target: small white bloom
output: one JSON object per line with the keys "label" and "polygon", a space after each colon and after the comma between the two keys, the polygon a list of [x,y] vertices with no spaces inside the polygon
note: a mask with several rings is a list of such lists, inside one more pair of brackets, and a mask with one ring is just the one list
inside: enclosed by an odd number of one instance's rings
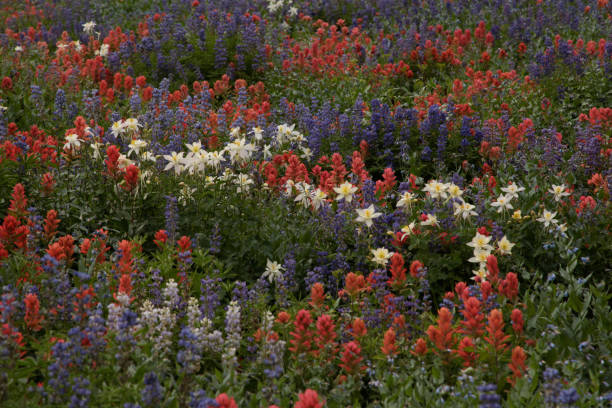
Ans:
{"label": "small white bloom", "polygon": [[497,208],[497,212],[500,213],[505,210],[508,210],[513,208],[513,207],[510,203],[511,197],[501,194],[495,201],[491,203],[491,206]]}
{"label": "small white bloom", "polygon": [[555,211],[554,213],[549,211],[545,209],[543,212],[541,217],[536,219],[538,221],[544,223],[545,228],[550,226],[550,224],[557,224],[558,221],[555,218],[555,217],[557,213]]}
{"label": "small white bloom", "polygon": [[339,201],[343,199],[348,203],[351,203],[354,193],[359,189],[347,181],[342,184],[338,187],[334,187],[333,190],[337,193],[336,200]]}
{"label": "small white bloom", "polygon": [[520,187],[515,184],[513,182],[509,183],[507,187],[503,187],[502,186],[501,191],[506,192],[508,197],[513,198],[518,197],[518,193],[525,190],[525,188],[524,187]]}
{"label": "small white bloom", "polygon": [[183,152],[177,153],[178,152],[173,152],[169,155],[164,155],[163,158],[169,162],[167,164],[163,171],[167,171],[171,169],[174,169],[175,174],[180,174],[182,170]]}
{"label": "small white bloom", "polygon": [[139,139],[132,139],[129,145],[129,149],[127,155],[129,156],[133,153],[137,154],[136,155],[140,154],[141,149],[143,149],[147,146],[147,142],[143,140]]}
{"label": "small white bloom", "polygon": [[506,236],[503,236],[503,238],[497,242],[499,252],[503,255],[507,255],[511,254],[511,251],[515,243],[511,243],[507,238]]}
{"label": "small white bloom", "polygon": [[424,192],[428,192],[433,199],[446,199],[448,195],[447,192],[448,186],[435,180],[433,180],[426,184],[426,185],[423,189]]}
{"label": "small white bloom", "polygon": [[464,191],[458,186],[453,183],[449,183],[451,184],[448,184],[448,194],[449,194],[451,198],[460,198],[462,195]]}
{"label": "small white bloom", "polygon": [[565,191],[568,188],[563,184],[559,185],[552,185],[551,189],[547,191],[555,196],[554,197],[555,201],[559,202],[562,198],[563,197],[568,196],[571,194]]}
{"label": "small white bloom", "polygon": [[475,211],[474,210],[475,206],[464,201],[460,204],[455,202],[454,205],[453,203],[455,209],[454,214],[454,216],[458,217],[462,217],[464,219],[468,219],[472,216],[476,216],[479,214]]}
{"label": "small white bloom", "polygon": [[80,143],[82,140],[78,138],[78,135],[74,134],[70,134],[65,137],[66,144],[65,142],[64,149],[66,149],[71,148],[77,150],[80,148]]}
{"label": "small white bloom", "polygon": [[380,266],[385,266],[393,254],[394,253],[389,251],[385,248],[378,248],[376,249],[370,250],[373,255],[372,261],[377,264],[382,265]]}
{"label": "small white bloom", "polygon": [[490,251],[485,250],[475,249],[474,252],[473,257],[469,258],[468,261],[474,263],[479,263],[482,268],[485,264],[486,266],[487,258],[491,253],[490,252]]}
{"label": "small white bloom", "polygon": [[129,118],[124,121],[124,125],[127,130],[136,131],[138,131],[138,128],[142,126],[138,121],[136,118]]}
{"label": "small white bloom", "polygon": [[314,210],[317,210],[324,204],[327,197],[327,194],[322,191],[318,188],[312,193],[311,198],[311,200]]}
{"label": "small white bloom", "polygon": [[94,35],[93,34],[96,24],[94,21],[90,21],[88,22],[83,24],[83,30],[86,34],[90,35]]}
{"label": "small white bloom", "polygon": [[235,182],[238,186],[237,188],[237,192],[245,192],[249,191],[250,185],[254,183],[252,179],[246,174],[239,174],[235,181]]}
{"label": "small white bloom", "polygon": [[277,263],[276,261],[272,261],[268,258],[267,261],[266,268],[262,276],[264,279],[268,279],[269,282],[272,283],[275,281],[279,281],[282,277],[282,273],[284,269],[281,264]]}
{"label": "small white bloom", "polygon": [[400,197],[400,201],[399,199],[396,205],[398,209],[399,208],[408,208],[410,207],[412,203],[416,201],[415,197],[412,193],[408,192],[404,192]]}
{"label": "small white bloom", "polygon": [[467,246],[473,247],[475,251],[478,250],[485,250],[490,251],[493,249],[491,245],[489,245],[490,240],[491,242],[492,237],[490,236],[483,235],[478,232],[476,232],[476,234],[468,244],[467,242]]}
{"label": "small white bloom", "polygon": [[16,46],[14,50],[16,52],[22,52],[24,50],[23,47],[19,46]]}
{"label": "small white bloom", "polygon": [[260,127],[256,127],[252,128],[254,139],[257,141],[261,141],[263,138],[263,129]]}
{"label": "small white bloom", "polygon": [[356,220],[358,222],[365,223],[369,227],[373,226],[373,219],[380,217],[383,213],[377,213],[375,210],[374,205],[370,205],[368,208],[362,209],[356,209],[358,216]]}
{"label": "small white bloom", "polygon": [[420,224],[420,225],[425,226],[439,226],[439,223],[436,216],[432,214],[425,214],[427,215],[427,219],[425,221],[421,221]]}
{"label": "small white bloom", "polygon": [[114,136],[117,137],[122,134],[126,131],[126,127],[125,122],[120,120],[113,123],[111,127],[111,131]]}

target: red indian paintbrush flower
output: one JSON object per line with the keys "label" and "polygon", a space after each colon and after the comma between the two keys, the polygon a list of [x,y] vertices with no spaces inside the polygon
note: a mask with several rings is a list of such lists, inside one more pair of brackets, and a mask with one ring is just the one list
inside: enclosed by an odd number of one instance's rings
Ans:
{"label": "red indian paintbrush flower", "polygon": [[503,316],[501,311],[497,309],[493,309],[489,314],[487,331],[489,335],[484,338],[496,351],[501,352],[505,351],[508,347],[506,343],[511,336],[505,334],[503,330],[504,326]]}
{"label": "red indian paintbrush flower", "polygon": [[41,329],[41,323],[43,319],[39,312],[40,305],[39,300],[37,295],[33,293],[27,294],[24,301],[26,309],[25,320],[27,327],[32,330],[37,331]]}
{"label": "red indian paintbrush flower", "polygon": [[294,408],[322,408],[324,403],[320,401],[317,392],[311,389],[307,389],[304,393],[300,393],[298,396],[298,401],[295,403]]}
{"label": "red indian paintbrush flower", "polygon": [[391,326],[385,333],[383,341],[383,345],[381,349],[384,354],[388,356],[390,355],[394,355],[399,353],[398,348],[395,343],[396,339],[396,335],[395,331]]}

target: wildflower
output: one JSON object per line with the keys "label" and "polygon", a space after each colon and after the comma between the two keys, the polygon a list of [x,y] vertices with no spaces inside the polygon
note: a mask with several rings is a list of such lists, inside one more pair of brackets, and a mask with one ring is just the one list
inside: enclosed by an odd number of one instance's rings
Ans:
{"label": "wildflower", "polygon": [[457,348],[456,352],[464,361],[463,365],[466,367],[470,367],[476,358],[476,353],[473,351],[475,346],[473,342],[470,337],[464,337],[460,342]]}
{"label": "wildflower", "polygon": [[557,213],[555,212],[553,213],[545,209],[543,212],[541,217],[536,219],[538,221],[544,224],[545,227],[549,227],[551,223],[556,225],[558,221],[555,218],[555,217]]}
{"label": "wildflower", "polygon": [[519,222],[522,218],[522,214],[520,209],[514,211],[512,217],[514,220],[518,220]]}
{"label": "wildflower", "polygon": [[279,281],[282,277],[282,273],[284,269],[278,262],[267,259],[266,269],[262,277],[267,280],[271,283],[275,281]]}
{"label": "wildflower", "polygon": [[358,188],[354,186],[349,182],[344,182],[338,187],[334,187],[333,190],[337,193],[336,200],[339,201],[343,199],[348,203],[350,203],[354,194],[358,189]]}
{"label": "wildflower", "polygon": [[335,326],[333,320],[330,316],[326,314],[322,314],[317,320],[316,326],[317,328],[317,335],[316,342],[319,349],[323,349],[327,345],[333,342],[337,335],[335,331]]}
{"label": "wildflower", "polygon": [[468,262],[476,263],[480,263],[482,267],[487,261],[487,257],[490,255],[490,251],[481,249],[475,249],[474,252],[473,257],[469,258]]}
{"label": "wildflower", "polygon": [[239,174],[235,181],[235,182],[238,186],[237,188],[237,192],[245,192],[249,191],[250,185],[255,183],[254,182],[247,174]]}
{"label": "wildflower", "polygon": [[96,50],[95,55],[100,55],[98,56],[104,57],[108,56],[108,54],[110,50],[110,46],[107,44],[102,44],[102,45],[99,50]]}
{"label": "wildflower", "polygon": [[83,24],[83,31],[87,34],[91,36],[93,34],[96,24],[94,21],[90,21]]}
{"label": "wildflower", "polygon": [[442,307],[438,312],[437,326],[430,325],[427,330],[427,333],[430,339],[439,351],[446,351],[452,349],[454,342],[453,335],[455,331],[452,328],[452,314],[446,307]]}
{"label": "wildflower", "polygon": [[297,313],[294,323],[295,330],[289,334],[294,338],[289,342],[293,345],[289,349],[292,353],[297,354],[310,351],[312,334],[309,328],[312,322],[311,316],[309,312],[303,309]]}
{"label": "wildflower", "polygon": [[341,364],[339,364],[339,367],[344,369],[348,374],[356,374],[366,367],[359,366],[363,359],[361,355],[361,349],[359,345],[356,341],[351,341],[343,345],[344,350],[342,354],[341,360]]}
{"label": "wildflower", "polygon": [[510,199],[517,197],[518,197],[518,193],[525,190],[525,188],[523,187],[519,187],[515,184],[512,182],[510,182],[507,187],[502,187],[501,190],[502,191],[508,194],[505,195]]}
{"label": "wildflower", "polygon": [[381,349],[384,354],[388,356],[390,355],[394,355],[399,353],[397,346],[395,344],[396,338],[396,334],[394,329],[391,326],[385,333],[383,341],[383,345]]}
{"label": "wildflower", "polygon": [[362,209],[356,209],[358,216],[356,220],[357,222],[361,222],[366,224],[366,226],[371,227],[373,224],[373,219],[380,217],[383,214],[375,212],[374,205],[370,205],[368,208]]}
{"label": "wildflower", "polygon": [[406,270],[404,267],[404,260],[401,254],[396,252],[391,257],[391,265],[390,270],[392,278],[390,281],[391,284],[398,284],[400,285],[404,283],[406,279]]}
{"label": "wildflower", "polygon": [[123,122],[123,126],[128,130],[134,131],[138,131],[138,128],[142,126],[138,121],[136,118],[128,118]]}
{"label": "wildflower", "polygon": [[311,389],[307,389],[304,393],[300,393],[298,396],[298,400],[295,404],[293,408],[323,408],[324,405],[323,402],[320,402],[317,392]]}
{"label": "wildflower", "polygon": [[475,236],[472,239],[468,244],[466,245],[474,248],[474,250],[483,250],[490,251],[494,248],[488,243],[491,241],[492,237],[484,235],[479,232],[477,232]]}
{"label": "wildflower", "polygon": [[465,303],[465,308],[461,312],[465,318],[461,323],[462,326],[461,333],[474,337],[479,337],[483,333],[484,323],[483,324],[484,316],[481,312],[481,303],[476,297],[469,297]]}
{"label": "wildflower", "polygon": [[505,343],[507,342],[510,337],[503,332],[504,325],[503,316],[501,311],[497,309],[493,309],[489,314],[487,331],[488,332],[488,336],[484,338],[496,351],[504,351],[508,347]]}
{"label": "wildflower", "polygon": [[409,208],[412,203],[416,201],[415,197],[412,193],[408,192],[404,192],[400,197],[401,197],[396,204],[397,208]]}
{"label": "wildflower", "polygon": [[424,264],[420,261],[419,260],[415,260],[411,263],[410,268],[410,275],[415,278],[417,278],[422,268],[424,268]]}
{"label": "wildflower", "polygon": [[420,225],[425,226],[439,226],[439,223],[437,217],[432,214],[423,214],[421,218],[425,218],[421,221]]}
{"label": "wildflower", "polygon": [[353,338],[354,337],[358,339],[366,335],[367,333],[367,329],[365,323],[362,319],[358,318],[356,318],[351,325]]}
{"label": "wildflower", "polygon": [[453,183],[451,183],[447,185],[448,193],[451,198],[461,198],[463,191],[461,188]]}
{"label": "wildflower", "polygon": [[323,192],[320,188],[317,188],[312,194],[310,198],[311,198],[311,202],[314,209],[317,210],[322,206],[325,201],[327,197],[327,194]]}
{"label": "wildflower", "polygon": [[75,150],[80,148],[81,143],[80,143],[82,140],[78,138],[78,134],[70,134],[65,137],[65,142],[64,149],[70,149],[68,148],[75,149]]}
{"label": "wildflower", "polygon": [[522,334],[524,325],[523,316],[522,312],[518,309],[514,309],[511,313],[512,326],[517,335],[518,335]]}
{"label": "wildflower", "polygon": [[259,141],[263,139],[263,129],[260,127],[254,127],[253,129],[252,127],[253,135],[256,141]]}
{"label": "wildflower", "polygon": [[163,171],[167,171],[171,169],[174,169],[176,175],[180,174],[182,170],[183,152],[178,153],[174,152],[173,152],[169,155],[164,155],[163,158],[169,162],[167,164]]}
{"label": "wildflower", "polygon": [[509,382],[513,383],[514,379],[522,377],[523,373],[526,369],[525,365],[526,357],[524,350],[520,346],[516,346],[512,351],[511,362],[507,365],[512,371],[514,375],[513,379],[509,380]]}
{"label": "wildflower", "polygon": [[511,254],[511,251],[515,243],[511,243],[507,238],[506,236],[503,236],[501,240],[499,240],[497,244],[499,252],[503,255],[507,255]]}
{"label": "wildflower", "polygon": [[131,191],[137,185],[139,178],[139,174],[140,172],[138,167],[132,164],[130,164],[126,169],[124,177],[127,187],[127,189]]}
{"label": "wildflower", "polygon": [[410,354],[417,355],[423,355],[427,353],[427,348],[426,341],[422,338],[420,338],[416,341],[413,352],[412,350]]}
{"label": "wildflower", "polygon": [[358,275],[350,271],[345,278],[345,290],[350,296],[354,296],[365,289],[366,284],[365,279],[363,275]]}
{"label": "wildflower", "polygon": [[562,198],[563,197],[568,196],[571,194],[566,191],[567,187],[563,184],[559,185],[552,185],[548,192],[554,195],[554,197],[555,201],[559,202]]}
{"label": "wildflower", "polygon": [[325,298],[324,288],[322,283],[318,282],[315,282],[311,288],[311,300],[309,304],[314,307],[317,308],[322,306]]}
{"label": "wildflower", "polygon": [[497,200],[491,203],[492,208],[493,207],[497,207],[497,212],[500,213],[505,210],[508,210],[513,208],[513,207],[510,203],[511,199],[512,198],[502,194],[498,196]]}
{"label": "wildflower", "polygon": [[132,153],[136,153],[136,155],[140,155],[140,150],[146,147],[147,146],[147,142],[143,140],[139,139],[132,139],[129,145],[129,149],[127,155],[129,157]]}
{"label": "wildflower", "polygon": [[448,196],[447,192],[448,186],[447,184],[441,183],[435,180],[433,180],[426,184],[426,185],[422,190],[430,194],[431,198],[436,199],[446,199]]}
{"label": "wildflower", "polygon": [[117,121],[112,124],[111,129],[112,134],[116,137],[118,137],[125,132],[126,128],[125,122],[121,121]]}
{"label": "wildflower", "polygon": [[304,207],[308,207],[310,203],[309,203],[311,192],[310,194],[310,190],[311,186],[309,184],[302,182],[300,182],[295,185],[296,189],[298,192],[298,194],[294,200],[296,202],[300,202]]}
{"label": "wildflower", "polygon": [[464,219],[468,219],[472,216],[476,216],[479,214],[475,211],[474,210],[475,206],[464,201],[460,204],[455,202],[454,205],[453,203],[455,209],[454,214],[454,216],[462,217]]}
{"label": "wildflower", "polygon": [[39,313],[40,304],[37,294],[31,293],[25,296],[25,304],[26,308],[25,321],[28,327],[29,328],[35,331],[42,329],[40,324],[43,318]]}
{"label": "wildflower", "polygon": [[386,248],[377,248],[377,249],[370,250],[373,255],[373,257],[372,261],[377,264],[379,264],[383,266],[385,266],[393,254],[393,252],[389,252]]}

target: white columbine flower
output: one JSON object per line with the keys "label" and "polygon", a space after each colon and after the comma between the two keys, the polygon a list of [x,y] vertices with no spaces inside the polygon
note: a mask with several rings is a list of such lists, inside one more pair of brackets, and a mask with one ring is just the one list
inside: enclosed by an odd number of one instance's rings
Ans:
{"label": "white columbine flower", "polygon": [[462,217],[464,219],[468,219],[472,216],[476,216],[479,214],[475,211],[474,210],[475,206],[464,201],[460,204],[456,202],[453,204],[455,209],[454,214],[454,216],[458,217]]}
{"label": "white columbine flower", "polygon": [[495,201],[491,203],[491,206],[496,207],[497,207],[497,212],[500,213],[505,210],[508,210],[513,208],[513,207],[510,203],[511,199],[512,198],[505,195],[501,194]]}
{"label": "white columbine flower", "polygon": [[322,191],[318,188],[312,193],[311,198],[311,200],[314,210],[318,210],[323,204],[324,203],[326,198],[327,198],[327,194]]}
{"label": "white columbine flower", "polygon": [[279,281],[282,277],[282,273],[284,269],[281,264],[277,263],[276,261],[272,261],[268,258],[267,260],[266,268],[262,276],[264,279],[268,279],[270,283],[275,281]]}
{"label": "white columbine flower", "polygon": [[559,221],[555,220],[556,212],[553,213],[545,209],[543,212],[541,217],[536,219],[538,221],[544,223],[544,227],[549,227],[550,223],[555,224]]}
{"label": "white columbine flower", "polygon": [[474,252],[473,257],[469,258],[468,261],[474,263],[479,263],[482,267],[486,264],[487,260],[487,258],[490,254],[490,251],[485,250],[475,249]]}
{"label": "white columbine flower", "polygon": [[126,126],[124,121],[119,120],[119,121],[114,122],[111,127],[111,131],[114,136],[117,137],[122,134],[126,131]]}
{"label": "white columbine flower", "polygon": [[448,186],[435,180],[433,180],[426,184],[426,185],[423,189],[424,192],[428,192],[433,199],[446,199],[448,195],[447,190]]}
{"label": "white columbine flower", "polygon": [[66,144],[64,145],[64,149],[71,148],[76,150],[80,148],[80,144],[81,140],[79,139],[77,134],[70,134],[65,137]]}
{"label": "white columbine flower", "polygon": [[138,131],[138,128],[142,126],[138,121],[136,118],[129,118],[124,121],[124,125],[127,130],[136,131]]}
{"label": "white columbine flower", "polygon": [[565,191],[568,188],[563,184],[561,185],[552,185],[551,189],[547,191],[555,196],[554,197],[555,201],[559,202],[562,198],[563,197],[568,196],[571,194]]}
{"label": "white columbine flower", "polygon": [[164,155],[163,158],[169,162],[167,164],[163,171],[167,171],[171,169],[174,169],[176,175],[180,174],[182,170],[183,152],[177,153],[178,152],[173,152],[169,155]]}
{"label": "white columbine flower", "polygon": [[510,183],[509,183],[507,187],[502,187],[501,190],[507,194],[507,197],[512,198],[518,197],[518,193],[525,190],[525,188],[523,187],[519,187],[515,184],[512,182]]}
{"label": "white columbine flower", "polygon": [[503,236],[503,238],[497,242],[499,252],[503,255],[507,255],[511,254],[511,251],[515,243],[511,243],[507,238],[506,236]]}
{"label": "white columbine flower", "polygon": [[93,34],[96,24],[94,21],[90,21],[88,22],[83,24],[83,31],[87,34],[91,36]]}
{"label": "white columbine flower", "polygon": [[254,138],[257,141],[261,141],[263,138],[263,129],[260,127],[255,127],[252,129]]}
{"label": "white columbine flower", "polygon": [[409,208],[412,203],[416,201],[416,200],[413,194],[409,192],[405,192],[400,196],[400,200],[398,200],[397,205],[396,203],[397,208]]}
{"label": "white columbine flower", "polygon": [[136,153],[136,155],[140,155],[140,150],[146,147],[147,146],[147,142],[143,140],[139,139],[132,139],[129,145],[129,149],[127,154],[129,157],[132,153]]}
{"label": "white columbine flower", "polygon": [[458,186],[453,183],[449,183],[451,184],[448,184],[448,194],[449,194],[451,198],[461,198],[462,195],[464,191]]}
{"label": "white columbine flower", "polygon": [[354,186],[348,181],[342,184],[338,187],[333,188],[337,194],[336,199],[338,201],[344,199],[346,203],[350,203],[354,194],[358,189],[358,188]]}
{"label": "white columbine flower", "polygon": [[366,226],[371,227],[373,224],[373,219],[380,217],[383,213],[377,213],[375,210],[374,205],[370,205],[368,208],[362,209],[356,209],[358,216],[356,220],[357,222],[361,222],[366,224]]}
{"label": "white columbine flower", "polygon": [[239,174],[235,181],[235,182],[238,186],[237,188],[237,192],[245,192],[249,191],[250,185],[254,183],[252,179],[246,174]]}
{"label": "white columbine flower", "polygon": [[485,250],[490,251],[493,249],[489,243],[490,242],[492,238],[489,236],[483,235],[478,232],[477,232],[475,236],[472,238],[471,242],[467,243],[467,246],[473,247],[475,251],[478,250]]}
{"label": "white columbine flower", "polygon": [[377,264],[382,265],[380,266],[385,266],[393,254],[394,253],[389,251],[385,248],[380,248],[370,250],[373,255],[372,261]]}
{"label": "white columbine flower", "polygon": [[427,215],[427,219],[423,221],[421,221],[420,225],[425,226],[439,226],[439,223],[436,216],[432,214],[425,214]]}

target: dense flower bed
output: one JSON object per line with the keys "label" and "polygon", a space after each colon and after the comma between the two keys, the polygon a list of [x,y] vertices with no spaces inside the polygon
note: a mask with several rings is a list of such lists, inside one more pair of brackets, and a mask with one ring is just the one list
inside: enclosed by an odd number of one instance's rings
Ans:
{"label": "dense flower bed", "polygon": [[577,1],[362,1],[255,0],[251,1],[2,1],[1,5],[0,69],[0,406],[242,407],[451,406],[468,407],[607,407],[612,399],[612,322],[610,289],[612,153],[612,6],[608,0]]}

